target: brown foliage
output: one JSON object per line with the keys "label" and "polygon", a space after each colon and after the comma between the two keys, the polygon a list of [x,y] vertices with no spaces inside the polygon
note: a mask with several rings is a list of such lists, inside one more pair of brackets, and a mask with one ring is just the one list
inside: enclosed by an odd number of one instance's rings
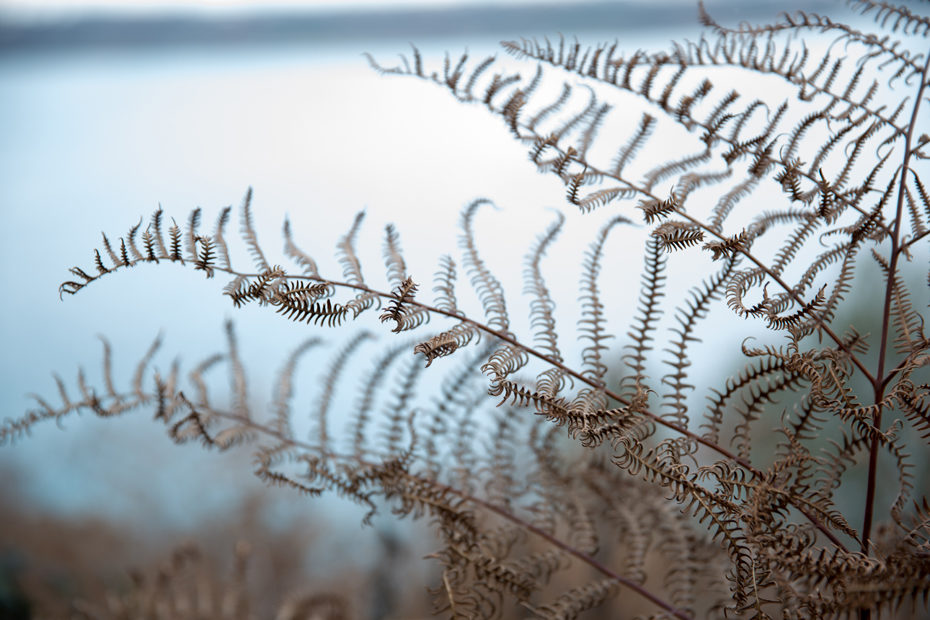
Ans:
{"label": "brown foliage", "polygon": [[[165,240],[160,209],[137,241],[138,227],[94,255],[94,273],[75,267],[59,292],[73,294],[112,272],[151,262],[185,262],[211,276],[231,275],[226,291],[235,305],[267,305],[294,321],[346,332],[346,343],[330,357],[311,339],[286,364],[270,416],[251,406],[231,326],[226,359],[235,388],[231,407],[208,395],[199,369],[186,389],[178,376],[152,375],[144,359],[129,390],[117,391],[106,368],[104,391],[81,384],[81,400],[41,406],[0,428],[0,442],[12,441],[35,423],[87,408],[104,417],[153,406],[174,440],[223,449],[244,442],[254,449],[256,475],[309,496],[334,492],[368,509],[430,522],[439,538],[433,587],[437,612],[461,618],[525,615],[562,619],[634,599],[653,617],[854,617],[925,610],[930,590],[930,511],[925,489],[915,488],[915,464],[925,463],[930,435],[930,357],[922,309],[927,290],[904,277],[911,264],[927,267],[930,216],[926,187],[929,18],[922,7],[856,0],[851,7],[875,18],[874,33],[849,26],[850,16],[787,15],[773,25],[727,29],[702,12],[710,33],[696,43],[677,43],[665,51],[619,56],[617,43],[589,48],[563,39],[504,43],[505,50],[536,69],[529,79],[494,60],[446,59],[443,70],[428,72],[418,52],[395,68],[371,63],[383,73],[427,80],[501,117],[541,171],[562,179],[568,203],[584,213],[614,207],[633,217],[638,206],[650,231],[644,249],[642,285],[622,353],[607,343],[624,332],[619,310],[606,303],[616,265],[604,265],[604,245],[630,228],[627,217],[615,217],[601,229],[584,257],[558,255],[558,264],[582,264],[577,335],[559,323],[541,262],[554,252],[563,217],[543,231],[527,254],[524,275],[530,331],[514,328],[511,297],[480,250],[473,222],[491,201],[479,199],[464,207],[460,222],[461,263],[481,312],[464,311],[455,262],[446,256],[437,270],[436,303],[425,301],[403,258],[396,229],[388,227],[383,251],[387,286],[366,279],[356,245],[362,213],[336,247],[343,274],[328,278],[285,228],[286,251],[303,275],[269,263],[252,227],[250,190],[241,209],[241,234],[256,269],[233,268],[223,233],[228,217],[225,210],[212,237],[197,234],[194,214],[185,233],[172,224]],[[713,345],[726,339],[705,326],[706,316],[729,307],[728,330],[757,338],[742,344],[747,363],[736,375],[695,387],[691,365],[713,363],[720,352],[699,347],[699,333]],[[296,358],[311,350],[326,367],[311,441],[293,434],[289,402]],[[337,416],[351,422],[344,436],[332,427],[335,386],[360,380],[346,370],[369,356],[355,408]],[[415,334],[406,358],[371,334],[351,330],[378,310],[391,331]],[[681,254],[711,267],[689,292],[668,286]],[[848,325],[848,298],[857,288],[881,298],[879,310]],[[851,508],[842,495],[856,465],[866,469],[865,491]],[[792,96],[740,95],[755,80],[778,85]],[[819,31],[836,38],[819,58],[803,38]],[[571,78],[555,99],[538,87],[556,73]],[[651,142],[662,128],[678,130],[681,140],[656,151]],[[877,499],[878,484],[897,489],[890,506]],[[579,354],[565,346],[575,334],[584,348]],[[628,113],[633,101],[649,110],[641,116]]]}

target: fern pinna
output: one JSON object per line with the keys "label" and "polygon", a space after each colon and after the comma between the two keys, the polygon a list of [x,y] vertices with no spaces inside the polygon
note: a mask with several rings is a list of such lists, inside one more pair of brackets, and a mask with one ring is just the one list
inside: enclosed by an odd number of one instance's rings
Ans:
{"label": "fern pinna", "polygon": [[[566,215],[541,226],[523,264],[529,331],[514,328],[510,314],[518,299],[504,289],[474,232],[474,220],[494,203],[482,198],[465,206],[460,217],[459,256],[443,256],[436,268],[407,267],[398,230],[388,225],[383,240],[386,285],[367,278],[356,246],[363,213],[335,246],[342,274],[325,274],[285,222],[284,267],[270,263],[252,225],[250,189],[240,209],[240,232],[255,269],[234,268],[225,237],[231,210],[222,210],[212,233],[201,233],[199,208],[180,226],[160,210],[115,241],[105,235],[90,269],[75,267],[59,293],[73,295],[105,275],[144,263],[178,263],[230,279],[224,290],[235,306],[267,306],[312,334],[287,357],[267,413],[252,405],[232,326],[227,325],[228,351],[196,365],[185,387],[176,369],[167,377],[147,370],[155,344],[124,391],[115,387],[105,344],[104,389],[92,388],[79,376],[80,399],[47,404],[3,424],[0,438],[7,444],[36,423],[88,408],[103,417],[152,406],[177,442],[196,440],[221,450],[244,441],[253,447],[258,477],[310,496],[333,491],[375,512],[387,506],[398,516],[428,517],[440,538],[433,590],[437,612],[454,617],[575,618],[584,612],[669,617],[820,618],[926,613],[930,584],[930,517],[925,474],[930,436],[930,385],[924,273],[929,261],[930,201],[926,185],[929,18],[923,5],[851,0],[845,18],[798,12],[765,26],[724,27],[701,7],[706,36],[659,51],[622,54],[619,42],[590,46],[563,38],[504,42],[513,59],[450,57],[432,71],[416,49],[396,67],[369,60],[383,74],[427,80],[500,117],[540,171],[562,181],[570,211],[616,209],[580,256],[559,256],[580,270],[576,329],[561,325],[542,260],[556,252]],[[641,288],[632,321],[625,331],[605,292],[615,286],[604,248],[646,225]],[[712,311],[730,312],[729,330],[745,326],[744,367],[732,376],[696,386],[695,361],[708,366],[718,334],[701,326]],[[290,404],[296,363],[309,354],[328,361],[309,438],[295,434]],[[234,387],[229,406],[207,392],[202,375],[220,360],[227,363]],[[360,364],[367,369],[351,411],[335,416],[333,392]],[[707,271],[688,291],[669,286],[683,256]],[[869,315],[850,326],[847,299],[857,288],[876,296]],[[842,493],[857,466],[865,471],[864,493],[851,504]],[[317,336],[319,327],[345,330],[343,345],[330,351]],[[897,489],[888,503],[876,490],[881,479]],[[764,85],[765,96],[744,96],[738,86]],[[375,317],[388,329],[349,330]],[[848,25],[860,14],[871,18],[875,28]],[[543,86],[561,78],[565,86],[550,93]],[[473,294],[480,312],[464,310]]]}

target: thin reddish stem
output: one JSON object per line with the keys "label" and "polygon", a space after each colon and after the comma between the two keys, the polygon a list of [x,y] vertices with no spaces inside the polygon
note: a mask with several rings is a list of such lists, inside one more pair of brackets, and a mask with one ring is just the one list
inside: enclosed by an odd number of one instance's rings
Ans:
{"label": "thin reddish stem", "polygon": [[[428,312],[443,315],[469,324],[480,330],[516,347],[595,389],[600,390],[609,397],[628,406],[629,401],[618,394],[545,354],[523,344],[511,335],[494,329],[475,320],[414,300],[405,301],[406,304],[418,307]],[[670,429],[714,451],[738,464],[758,478],[764,478],[764,474],[748,461],[723,447],[677,424],[648,411],[642,411],[641,413],[655,423]],[[320,277],[301,275],[290,275],[286,277],[322,282],[335,286],[348,288],[390,299],[390,295],[363,285],[329,280]],[[846,551],[846,547],[826,526],[823,522],[795,501],[791,501],[792,505],[819,530],[839,549]],[[217,268],[215,269],[246,277],[258,277],[259,274],[240,274],[229,269]]]}
{"label": "thin reddish stem", "polygon": [[[692,616],[668,603],[633,580],[617,573],[590,555],[583,552],[536,526],[526,521],[507,509],[449,486],[433,480],[426,480],[438,489],[451,493],[463,500],[481,507],[544,539],[549,543],[587,564],[597,571],[634,591],[680,620],[693,620]],[[302,441],[294,439],[240,415],[211,410],[216,416],[228,419],[294,447],[318,452],[319,448]],[[354,457],[350,458],[327,452],[328,457],[355,462],[363,466],[374,466],[375,464]]]}
{"label": "thin reddish stem", "polygon": [[[898,261],[903,249],[899,242],[905,195],[905,186],[911,155],[911,144],[924,91],[927,85],[927,77],[930,70],[930,54],[927,54],[905,139],[903,159],[898,184],[896,211],[891,240],[891,247],[882,318],[882,328],[878,361],[875,377],[872,381],[875,404],[882,402],[886,385],[885,372],[888,339],[891,322],[890,318],[894,284]],[[878,465],[879,439],[877,435],[872,438],[869,456],[869,466],[861,542],[862,553],[870,553],[870,539],[873,522],[874,504]],[[883,409],[879,406],[873,417],[873,426],[877,429],[881,427]]]}

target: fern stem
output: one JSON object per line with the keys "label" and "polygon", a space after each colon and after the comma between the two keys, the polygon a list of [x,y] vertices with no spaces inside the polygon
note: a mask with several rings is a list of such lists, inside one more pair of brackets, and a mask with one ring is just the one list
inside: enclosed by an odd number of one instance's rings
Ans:
{"label": "fern stem", "polygon": [[[630,188],[647,196],[655,198],[651,193],[622,178],[615,172],[604,170],[585,162],[587,170],[607,178],[611,178],[625,184]],[[713,133],[716,140],[732,147],[739,146],[738,140],[718,134],[712,124],[691,118],[692,128],[697,127]],[[872,110],[866,107],[865,110],[870,116],[875,117],[884,124],[894,129],[894,133],[899,136],[905,133],[890,120],[880,115],[880,110]],[[525,130],[530,136],[542,140],[546,139],[535,132],[535,122],[517,122],[515,126],[520,129]],[[841,97],[808,82],[808,86],[814,88],[815,92],[821,92],[840,101],[850,104],[854,103],[845,96]],[[673,113],[664,106],[645,95],[646,100],[656,105],[667,115],[674,118]],[[798,171],[801,176],[816,184],[820,180],[810,172]],[[782,157],[772,158],[772,162],[787,168],[790,162]],[[504,114],[504,108],[499,106],[488,106],[491,111],[500,114]],[[847,204],[862,215],[867,216],[867,212],[855,204]],[[567,154],[556,144],[550,143],[549,146],[563,155]],[[550,59],[536,58],[536,60],[559,66]],[[472,97],[461,100],[475,102],[476,98]],[[719,66],[732,63],[716,63],[712,64]],[[878,223],[879,227],[885,229],[884,223]],[[619,88],[626,88],[618,84],[612,84]],[[788,81],[796,85],[799,84],[789,79]],[[518,138],[525,137],[518,133]]]}
{"label": "fern stem", "polygon": [[[823,319],[817,312],[811,311],[810,315],[817,319],[819,326],[837,345],[863,374],[870,383],[874,383],[875,379],[864,364]],[[764,273],[785,290],[791,299],[803,307],[807,304],[804,299],[778,275],[771,270],[768,266],[756,257],[748,250],[743,248],[736,249],[761,269]],[[726,237],[708,227],[684,212],[676,210],[678,213],[715,236],[721,241],[726,241]]]}
{"label": "fern stem", "polygon": [[[449,311],[440,309],[413,299],[406,303],[412,306],[416,306],[430,313],[435,313],[468,323],[478,329],[516,347],[595,389],[600,390],[607,396],[625,405],[630,405],[629,400],[606,388],[600,383],[568,367],[548,355],[522,343],[511,335],[494,329],[480,322]],[[763,478],[764,474],[748,461],[714,442],[701,436],[678,424],[648,411],[640,412],[656,423],[680,434],[706,447],[731,460],[751,473],[756,477]],[[333,286],[352,289],[390,299],[389,294],[358,284],[328,280],[318,276],[300,275],[288,275],[292,278],[323,282]],[[792,504],[839,549],[847,551],[846,547],[820,520],[792,499]],[[230,270],[216,268],[243,277],[257,277],[261,274],[238,274]]]}
{"label": "fern stem", "polygon": [[668,612],[673,616],[682,620],[691,620],[692,616],[670,605],[634,581],[616,573],[592,557],[578,550],[534,525],[524,520],[503,508],[475,497],[460,493],[453,489],[448,489],[460,497],[484,508],[539,536],[548,542],[582,561],[606,576],[631,589]]}
{"label": "fern stem", "polygon": [[[890,317],[894,283],[898,260],[904,248],[898,244],[902,220],[905,194],[905,184],[911,156],[911,144],[924,91],[927,85],[927,76],[930,69],[930,54],[927,55],[905,139],[903,160],[899,177],[895,219],[891,239],[891,247],[882,318],[882,329],[876,375],[872,382],[875,403],[879,404],[883,400],[886,384],[885,375],[886,353],[891,321]],[[869,465],[866,497],[864,510],[861,549],[864,554],[869,554],[870,547],[878,464],[879,439],[877,435],[872,438],[869,455]],[[883,408],[879,406],[873,416],[873,426],[877,428],[881,427]],[[869,618],[868,612],[864,612],[863,619]]]}
{"label": "fern stem", "polygon": [[[507,509],[435,480],[426,480],[438,490],[442,490],[493,513],[542,538],[552,545],[564,551],[590,566],[595,570],[629,588],[680,620],[694,620],[692,616],[682,610],[676,608],[631,579],[615,572],[590,555],[585,553],[534,525],[526,521]],[[277,440],[292,447],[313,451],[319,451],[320,447],[295,439],[240,415],[215,411],[211,412],[219,417],[230,420]],[[325,457],[354,462],[363,466],[373,466],[377,464],[354,457],[350,457],[327,451]]]}
{"label": "fern stem", "polygon": [[[819,326],[849,357],[854,364],[863,374],[870,383],[874,383],[875,379],[866,366],[830,327],[816,313],[812,312],[812,316],[818,319]],[[797,303],[803,307],[805,302],[798,293],[776,274],[763,262],[757,258],[746,248],[736,248],[740,253],[744,255],[774,281]],[[650,191],[641,187],[613,173],[586,163],[588,171],[606,178],[611,178],[626,185],[631,189],[661,203],[661,199]],[[690,215],[680,208],[676,208],[674,212],[722,242],[726,242],[727,238],[718,231]],[[856,205],[849,205],[864,216],[869,214]],[[802,175],[816,182],[815,178],[810,175],[802,173]],[[551,147],[560,152],[563,152],[556,144]],[[719,138],[725,142],[732,142],[722,137]],[[785,162],[778,161],[784,165]]]}

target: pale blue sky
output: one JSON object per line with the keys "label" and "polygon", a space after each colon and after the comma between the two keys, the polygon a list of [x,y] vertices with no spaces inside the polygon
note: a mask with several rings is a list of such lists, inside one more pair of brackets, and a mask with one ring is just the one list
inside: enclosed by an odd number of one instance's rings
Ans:
{"label": "pale blue sky", "polygon": [[[514,6],[536,4],[566,4],[565,0],[507,0],[496,2],[484,0],[275,0],[268,2],[257,0],[86,0],[77,2],[65,0],[1,0],[0,7],[3,11],[22,16],[47,17],[70,16],[98,12],[133,14],[147,14],[164,12],[202,14],[225,14],[237,12],[266,12],[279,10],[340,11],[375,9],[444,8],[478,6]],[[693,0],[661,0],[662,4],[694,4]],[[628,0],[627,3],[654,3],[660,0]]]}
{"label": "pale blue sky", "polygon": [[[513,253],[495,256],[501,277],[519,300],[523,251],[554,217],[550,208],[565,209],[564,188],[558,180],[539,174],[499,120],[475,106],[465,106],[431,83],[376,75],[360,55],[367,50],[388,64],[408,49],[406,41],[352,41],[333,44],[312,43],[248,48],[100,50],[0,56],[0,198],[6,225],[0,240],[0,284],[11,293],[1,310],[0,417],[17,417],[33,404],[27,393],[57,398],[51,372],[60,372],[74,393],[76,367],[83,364],[92,377],[100,363],[99,333],[113,340],[117,371],[126,376],[159,330],[167,339],[158,366],[165,370],[175,354],[189,366],[223,345],[221,321],[232,317],[240,328],[242,348],[252,352],[256,394],[267,398],[272,378],[294,342],[294,326],[269,313],[234,311],[219,289],[224,282],[206,281],[198,273],[141,266],[133,274],[117,275],[62,303],[56,290],[71,265],[88,266],[103,229],[114,239],[161,203],[169,216],[184,218],[190,209],[200,205],[209,224],[224,205],[238,204],[249,185],[255,189],[254,216],[261,240],[277,250],[281,222],[288,215],[300,241],[333,271],[332,248],[360,209],[369,210],[363,237],[374,253],[365,262],[378,271],[383,224],[396,222],[417,277],[428,281],[438,254],[454,248],[458,211],[479,195],[493,199],[503,211],[483,213],[477,225],[482,239],[506,234]],[[200,485],[214,477],[249,477],[247,464],[234,471],[195,446],[177,450],[144,415],[125,421],[102,422],[90,416],[65,420],[66,434],[51,424],[36,429],[34,437],[0,451],[0,465],[22,470],[25,485],[52,510],[131,516],[142,511],[153,521],[169,522],[192,515],[187,503],[202,502],[208,511],[224,503],[229,484],[176,486],[189,470],[201,471]],[[271,7],[347,7],[334,0],[263,3],[0,0],[0,10],[38,18],[81,15],[102,10],[151,11],[164,9],[214,12]],[[571,258],[549,284],[561,299],[575,300],[581,252],[610,210],[571,220],[559,247]],[[685,30],[629,29],[585,34],[587,42],[620,38],[623,50],[657,48],[700,31],[696,21]],[[441,66],[443,50],[495,53],[500,36],[429,40],[421,49],[432,66]],[[624,243],[609,249],[629,287],[637,287],[641,257],[624,252],[641,229],[630,228]],[[475,0],[409,0],[392,6],[454,6],[487,4]],[[136,486],[137,471],[155,471],[144,490]],[[572,302],[559,306],[569,326],[575,321]],[[386,3],[369,0],[351,5],[384,8]],[[609,299],[625,313],[629,299]],[[718,2],[725,19],[725,8],[747,3]]]}

